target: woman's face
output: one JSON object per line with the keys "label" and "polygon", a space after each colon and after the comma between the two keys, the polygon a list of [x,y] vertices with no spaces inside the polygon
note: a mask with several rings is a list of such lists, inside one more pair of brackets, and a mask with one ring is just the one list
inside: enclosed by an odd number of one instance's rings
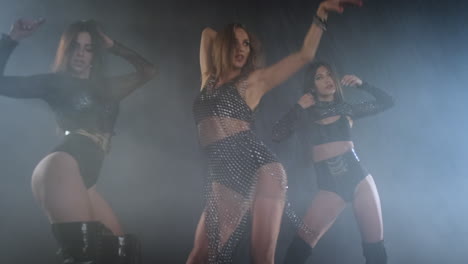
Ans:
{"label": "woman's face", "polygon": [[242,69],[245,65],[250,54],[250,41],[249,37],[247,33],[244,29],[240,28],[236,28],[234,29],[235,37],[235,41],[231,56],[232,64],[234,69],[238,70]]}
{"label": "woman's face", "polygon": [[331,75],[331,74],[330,70],[326,67],[324,66],[320,66],[317,70],[315,74],[314,79],[316,90],[317,95],[321,97],[327,97],[332,96],[335,94],[336,90],[336,85]]}
{"label": "woman's face", "polygon": [[91,35],[87,32],[80,32],[72,44],[70,57],[69,64],[69,68],[72,74],[78,77],[83,78],[88,78],[89,76],[90,70],[92,66],[93,56],[93,49]]}

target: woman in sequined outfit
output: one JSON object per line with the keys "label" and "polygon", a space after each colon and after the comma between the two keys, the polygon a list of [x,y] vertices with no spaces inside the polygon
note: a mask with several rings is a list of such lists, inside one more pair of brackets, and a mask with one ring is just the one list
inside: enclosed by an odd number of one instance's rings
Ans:
{"label": "woman in sequined outfit", "polygon": [[[28,76],[4,76],[3,72],[9,56],[20,41],[35,32],[44,20],[31,20],[21,19],[14,23],[9,34],[2,37],[0,41],[0,95],[17,98],[36,98],[44,100],[54,112],[59,126],[65,133],[64,141],[38,163],[33,173],[32,180],[32,189],[35,197],[47,215],[52,225],[53,232],[60,245],[64,263],[136,263],[138,244],[133,236],[125,235],[112,209],[96,190],[96,184],[104,157],[109,150],[114,124],[118,114],[119,102],[136,89],[154,77],[156,73],[155,67],[136,53],[110,38],[99,30],[94,21],[82,21],[71,24],[62,35],[57,52],[53,73]],[[137,71],[122,76],[106,77],[102,75],[102,55],[104,49],[126,60],[134,66]]]}
{"label": "woman in sequined outfit", "polygon": [[364,82],[359,78],[353,75],[345,75],[341,81],[342,85],[355,87],[372,95],[376,99],[352,104],[344,102],[340,83],[329,65],[322,62],[317,62],[312,65],[310,72],[310,81],[306,88],[306,93],[301,97],[296,105],[279,121],[275,125],[273,131],[274,140],[279,141],[292,134],[296,128],[304,128],[307,135],[308,146],[311,146],[312,157],[316,171],[319,190],[308,209],[303,220],[304,224],[308,226],[310,232],[306,233],[299,230],[288,250],[285,263],[290,264],[304,264],[318,241],[329,228],[348,202],[352,203],[356,219],[359,225],[363,242],[363,251],[367,264],[384,264],[388,261],[383,241],[383,227],[380,201],[377,189],[373,178],[360,163],[354,150],[354,146],[351,136],[351,128],[354,120],[381,112],[393,106],[393,98],[384,92]]}
{"label": "woman in sequined outfit", "polygon": [[247,221],[251,221],[252,232],[251,241],[251,255],[252,263],[274,263],[274,254],[285,202],[286,176],[283,168],[276,158],[251,129],[253,121],[253,112],[264,94],[284,81],[313,59],[320,41],[329,12],[343,12],[343,4],[361,4],[359,0],[329,0],[320,4],[313,22],[306,36],[301,50],[266,68],[258,68],[258,52],[256,40],[244,27],[238,24],[231,24],[218,33],[208,28],[203,31],[201,40],[200,59],[202,82],[201,91],[194,104],[194,114],[198,129],[200,143],[207,158],[208,166],[208,176],[206,188],[206,205],[196,231],[194,247],[186,263],[232,263],[234,252],[247,227]]}

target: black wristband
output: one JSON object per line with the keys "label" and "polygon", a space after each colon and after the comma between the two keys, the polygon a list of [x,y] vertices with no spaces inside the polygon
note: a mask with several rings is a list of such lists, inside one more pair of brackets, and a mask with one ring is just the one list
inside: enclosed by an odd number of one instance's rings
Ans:
{"label": "black wristband", "polygon": [[314,15],[313,22],[313,24],[317,25],[319,27],[324,31],[328,30],[327,29],[327,25],[328,27],[327,21],[323,19],[317,15]]}

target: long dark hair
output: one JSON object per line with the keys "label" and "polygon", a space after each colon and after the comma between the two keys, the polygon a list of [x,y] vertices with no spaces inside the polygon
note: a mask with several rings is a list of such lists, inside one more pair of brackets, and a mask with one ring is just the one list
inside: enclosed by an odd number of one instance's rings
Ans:
{"label": "long dark hair", "polygon": [[243,29],[248,35],[250,43],[250,53],[245,65],[242,69],[242,73],[248,73],[256,69],[261,66],[262,62],[260,43],[256,37],[250,32],[247,29],[244,25],[237,23],[229,24],[220,31],[218,33],[214,41],[212,51],[212,61],[213,69],[210,69],[211,73],[217,78],[229,71],[232,66],[231,57],[232,51],[235,46],[235,29]]}
{"label": "long dark hair", "polygon": [[67,29],[62,33],[52,70],[54,72],[68,72],[69,62],[75,43],[75,41],[79,33],[86,32],[90,34],[92,43],[93,55],[92,66],[90,78],[97,77],[97,76],[102,77],[104,72],[103,61],[103,39],[100,34],[98,24],[93,20],[84,20],[82,21],[78,21],[69,25]]}
{"label": "long dark hair", "polygon": [[336,89],[336,91],[334,95],[334,100],[338,102],[342,102],[344,100],[343,95],[342,88],[337,74],[335,69],[329,64],[323,61],[316,61],[309,66],[306,72],[304,89],[304,93],[310,92],[316,97],[315,75],[316,75],[318,68],[323,67],[327,68],[331,75],[331,77],[335,85]]}

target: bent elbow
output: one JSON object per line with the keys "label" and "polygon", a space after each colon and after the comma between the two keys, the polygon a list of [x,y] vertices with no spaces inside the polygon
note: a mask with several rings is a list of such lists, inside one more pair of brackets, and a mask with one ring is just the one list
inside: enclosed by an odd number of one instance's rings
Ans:
{"label": "bent elbow", "polygon": [[152,79],[156,77],[159,73],[158,68],[152,64],[151,64],[147,66],[143,69],[143,74],[142,74],[145,78],[146,79]]}

